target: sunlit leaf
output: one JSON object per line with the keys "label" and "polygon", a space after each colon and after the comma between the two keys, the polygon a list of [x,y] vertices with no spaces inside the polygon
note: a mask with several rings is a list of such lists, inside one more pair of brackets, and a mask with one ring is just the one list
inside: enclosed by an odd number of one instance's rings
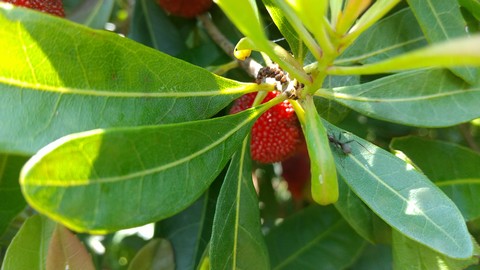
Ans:
{"label": "sunlit leaf", "polygon": [[[366,205],[388,224],[408,237],[417,241],[441,253],[453,258],[468,258],[472,256],[473,248],[469,233],[464,220],[460,212],[453,202],[437,187],[421,173],[415,170],[411,165],[378,147],[350,133],[345,132],[325,122],[330,133],[336,136],[339,145],[332,145],[338,171],[350,187]],[[345,151],[344,145],[348,146],[349,152]]]}
{"label": "sunlit leaf", "polygon": [[[205,70],[169,56],[112,33],[90,29],[63,19],[24,9],[15,8],[0,2],[0,47],[9,49],[0,51],[0,129],[0,151],[33,154],[44,145],[67,134],[98,128],[147,125],[195,120],[211,117],[242,93],[257,90],[255,84],[244,84],[218,77]],[[52,38],[52,31],[57,38]]]}
{"label": "sunlit leaf", "polygon": [[332,92],[319,90],[316,95],[327,97],[370,117],[413,126],[441,127],[454,125],[480,117],[480,86],[470,86],[447,70],[417,70],[388,76],[365,84],[334,88]]}
{"label": "sunlit leaf", "polygon": [[421,168],[423,172],[453,200],[464,216],[468,220],[473,220],[480,217],[480,210],[478,206],[480,203],[479,193],[480,195],[480,173],[478,169],[480,166],[480,154],[468,148],[458,145],[446,142],[423,139],[418,137],[405,137],[392,140],[391,147],[396,150],[402,151],[413,163]]}
{"label": "sunlit leaf", "polygon": [[103,232],[138,226],[169,217],[184,209],[198,199],[220,172],[249,131],[255,120],[260,114],[274,104],[273,100],[261,107],[236,114],[214,119],[166,125],[91,131],[67,136],[45,147],[26,164],[22,172],[20,181],[25,198],[32,207],[78,231]]}

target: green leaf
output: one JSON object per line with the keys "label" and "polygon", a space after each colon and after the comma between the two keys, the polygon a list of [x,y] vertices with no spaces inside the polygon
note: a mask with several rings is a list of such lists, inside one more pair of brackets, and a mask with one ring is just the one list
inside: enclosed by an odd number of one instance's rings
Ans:
{"label": "green leaf", "polygon": [[250,145],[249,140],[245,139],[241,148],[235,154],[232,159],[219,195],[212,231],[212,236],[210,244],[210,267],[213,269],[270,269],[268,255],[261,230],[260,218],[257,195],[252,182],[252,171],[249,151]]}
{"label": "green leaf", "polygon": [[3,234],[11,222],[25,207],[26,203],[22,196],[18,180],[22,166],[24,165],[28,158],[20,156],[0,154],[0,226],[0,236]]}
{"label": "green leaf", "polygon": [[480,2],[477,0],[458,0],[459,4],[463,7],[467,9],[477,20],[480,20]]}
{"label": "green leaf", "polygon": [[267,244],[270,255],[272,269],[313,269],[317,270],[328,269],[344,269],[353,263],[363,248],[365,242],[355,233],[335,210],[333,207],[322,207],[317,205],[313,205],[286,219],[277,227],[272,228],[266,237]]}
{"label": "green leaf", "polygon": [[[405,70],[435,67],[435,68],[448,67],[453,67],[465,65],[476,66],[480,66],[480,46],[477,45],[480,43],[480,35],[464,38],[455,39],[412,51],[401,55],[377,62],[360,66],[349,66],[347,67],[333,66],[327,69],[328,74],[335,75],[374,74],[394,72],[399,72]],[[474,77],[468,82],[474,84],[478,77]]]}
{"label": "green leaf", "polygon": [[171,55],[178,55],[186,49],[185,41],[176,27],[171,21],[167,15],[159,5],[155,1],[145,0],[140,0],[135,2],[133,16],[131,21],[130,30],[128,37],[136,41]]}
{"label": "green leaf", "polygon": [[80,7],[75,9],[75,13],[68,17],[69,20],[79,23],[92,28],[99,29],[104,29],[107,22],[109,22],[110,17],[111,17],[115,2],[114,0],[108,0],[104,1],[100,0],[87,0],[82,3]]}
{"label": "green leaf", "polygon": [[417,166],[421,168],[423,172],[453,200],[462,213],[466,220],[473,220],[480,217],[480,210],[478,206],[480,203],[479,193],[480,195],[480,173],[478,169],[480,166],[480,154],[462,146],[445,142],[429,140],[416,137],[407,137],[403,138],[397,138],[392,141],[391,148],[401,151]]}
{"label": "green leaf", "polygon": [[[164,239],[153,239],[140,250],[129,264],[129,270],[149,270],[153,269],[160,270],[174,270],[176,265],[174,260],[175,256],[173,248],[169,241]],[[176,268],[179,269],[185,269],[183,268]]]}
{"label": "green leaf", "polygon": [[[314,102],[318,112],[321,117],[331,123],[337,123],[343,120],[347,116],[350,111],[348,107],[344,106],[332,99],[321,98],[314,96]],[[356,85],[360,83],[360,76],[327,76],[324,81],[323,88],[332,88],[336,87]]]}
{"label": "green leaf", "polygon": [[[463,260],[453,259],[448,257],[418,243],[406,237],[394,229],[392,233],[393,255],[393,265],[394,269],[407,269],[430,270],[439,270],[448,269],[452,270],[456,269],[458,270],[465,269],[471,265],[478,264],[478,257],[473,257]],[[478,247],[476,253],[478,255]]]}
{"label": "green leaf", "polygon": [[453,258],[468,258],[472,256],[473,249],[471,240],[464,220],[460,212],[453,202],[437,187],[426,177],[404,161],[366,141],[350,133],[345,132],[325,122],[328,130],[343,145],[347,145],[351,153],[346,153],[336,145],[331,146],[337,150],[333,152],[335,158],[338,172],[350,187],[366,205],[388,224],[407,236],[441,253]]}
{"label": "green leaf", "polygon": [[302,41],[305,45],[310,51],[310,52],[314,57],[317,60],[321,59],[322,55],[321,54],[321,49],[313,37],[310,33],[304,26],[299,18],[295,12],[286,1],[273,0],[276,6],[287,20]]}
{"label": "green leaf", "polygon": [[146,125],[187,121],[208,118],[218,112],[242,93],[257,90],[257,84],[243,84],[216,76],[205,70],[169,56],[112,33],[92,30],[60,18],[20,8],[5,8],[10,6],[0,2],[0,47],[10,49],[0,51],[0,127],[0,151],[32,154],[46,144],[67,134],[98,128]]}
{"label": "green leaf", "polygon": [[346,42],[345,46],[347,46],[356,39],[360,35],[388,13],[391,10],[401,1],[399,0],[377,0],[366,10],[351,29],[347,36],[344,38]]}
{"label": "green leaf", "polygon": [[46,269],[71,269],[94,270],[95,268],[91,256],[82,243],[73,233],[63,226],[57,224],[52,236],[47,254]]}
{"label": "green leaf", "polygon": [[340,174],[339,177],[339,198],[335,205],[336,209],[355,231],[366,240],[372,243],[376,242],[375,239],[374,217],[375,215],[358,197],[348,186],[345,181]]}
{"label": "green leaf", "polygon": [[404,9],[378,22],[366,31],[349,47],[342,54],[335,62],[336,65],[351,64],[356,63],[367,64],[387,59],[426,45],[426,40],[413,14],[410,9]]}
{"label": "green leaf", "polygon": [[[392,268],[392,250],[389,245],[381,244],[375,245],[369,245],[364,249],[362,253],[353,265],[348,269],[353,270],[370,270],[374,269],[391,270]],[[391,238],[391,233],[388,237]]]}
{"label": "green leaf", "polygon": [[392,75],[367,83],[359,85],[334,88],[332,92],[320,90],[316,94],[336,101],[367,116],[396,123],[415,126],[440,127],[454,125],[480,117],[480,90],[480,86],[470,87],[466,83],[446,70],[418,70]]}
{"label": "green leaf", "polygon": [[26,220],[8,248],[5,255],[1,269],[3,270],[18,269],[41,270],[46,269],[46,261],[48,249],[53,232],[55,228],[55,223],[44,217],[39,215],[35,215]]}
{"label": "green leaf", "polygon": [[302,62],[307,52],[307,48],[293,27],[285,17],[279,7],[275,5],[274,0],[262,0],[273,21],[287,41],[291,50],[291,51],[295,58]]}
{"label": "green leaf", "polygon": [[194,203],[186,209],[175,215],[158,223],[155,228],[155,236],[159,236],[169,241],[172,245],[175,251],[175,264],[178,269],[195,269],[206,249],[206,246],[210,239],[211,233],[211,228],[215,205],[215,195],[210,191],[222,175],[220,174],[207,192]]}
{"label": "green leaf", "polygon": [[249,38],[258,46],[263,47],[267,45],[267,39],[265,34],[264,29],[257,6],[254,0],[239,1],[231,0],[214,0],[215,3],[220,6],[223,11],[227,16],[240,31],[244,35]]}
{"label": "green leaf", "polygon": [[137,226],[169,217],[184,209],[198,199],[220,172],[249,131],[257,117],[275,103],[269,101],[268,105],[236,114],[208,120],[166,125],[91,131],[70,135],[58,140],[39,151],[23,168],[20,181],[25,198],[30,205],[39,211],[75,230],[99,233]]}
{"label": "green leaf", "polygon": [[[446,1],[424,0],[407,0],[408,3],[415,15],[427,39],[431,43],[436,43],[469,35],[465,30],[465,22],[459,8],[458,1]],[[478,79],[479,69],[469,68],[455,68],[451,70],[457,75],[469,83],[474,84]],[[478,40],[475,45],[478,47]]]}
{"label": "green leaf", "polygon": [[300,117],[302,128],[307,146],[310,159],[311,183],[311,193],[314,201],[322,205],[326,205],[334,203],[338,200],[338,183],[334,160],[329,147],[329,142],[325,128],[313,102],[313,98],[308,95],[303,104],[305,112],[304,119]]}

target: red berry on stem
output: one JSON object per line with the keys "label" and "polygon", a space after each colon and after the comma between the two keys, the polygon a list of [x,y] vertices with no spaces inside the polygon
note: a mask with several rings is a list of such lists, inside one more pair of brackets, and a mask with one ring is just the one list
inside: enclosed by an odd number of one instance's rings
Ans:
{"label": "red berry on stem", "polygon": [[212,0],[158,0],[159,5],[166,11],[174,15],[186,18],[192,18],[207,11],[212,5]]}
{"label": "red berry on stem", "polygon": [[[287,100],[266,111],[253,125],[251,136],[251,151],[252,159],[261,163],[271,163],[283,161],[294,153],[303,139],[303,134],[297,117],[292,106]],[[255,98],[257,93],[249,93],[236,100],[230,111],[231,114],[242,111],[251,107]],[[262,104],[281,94],[277,91],[273,91],[268,93]]]}
{"label": "red berry on stem", "polygon": [[60,0],[3,0],[1,1],[11,3],[17,6],[21,6],[37,10],[55,15],[59,16],[60,17],[65,17],[65,15],[62,1]]}

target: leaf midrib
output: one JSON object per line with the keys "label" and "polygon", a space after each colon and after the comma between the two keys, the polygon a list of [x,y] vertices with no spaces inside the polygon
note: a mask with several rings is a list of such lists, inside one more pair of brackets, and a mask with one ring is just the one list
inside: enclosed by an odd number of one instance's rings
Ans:
{"label": "leaf midrib", "polygon": [[113,91],[103,90],[85,89],[70,87],[56,86],[37,83],[32,83],[13,79],[0,76],[0,83],[26,89],[33,91],[41,91],[65,94],[89,96],[112,97],[137,98],[153,97],[164,98],[173,97],[171,98],[190,97],[213,96],[219,95],[244,93],[246,89],[252,86],[252,84],[241,84],[237,87],[230,88],[223,90],[219,89],[208,91],[195,91],[179,92],[175,91],[169,92],[131,92]]}
{"label": "leaf midrib", "polygon": [[[201,155],[213,149],[220,144],[225,141],[231,136],[239,130],[257,117],[260,112],[258,111],[253,111],[245,120],[241,122],[220,138],[195,152],[182,158],[160,166],[145,170],[133,173],[131,173],[119,176],[100,178],[95,179],[94,184],[110,183],[130,180],[136,178],[142,178],[145,176],[161,172],[188,162]],[[63,187],[82,186],[91,185],[93,181],[85,181],[81,179],[65,181],[67,180],[59,181],[50,181],[43,179],[37,179],[37,182],[32,180],[27,180],[23,179],[24,186],[48,186]],[[28,175],[25,177],[28,179]]]}

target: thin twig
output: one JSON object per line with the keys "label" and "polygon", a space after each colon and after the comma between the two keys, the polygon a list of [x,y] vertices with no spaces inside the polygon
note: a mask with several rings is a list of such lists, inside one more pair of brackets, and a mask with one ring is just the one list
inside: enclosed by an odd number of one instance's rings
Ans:
{"label": "thin twig", "polygon": [[257,62],[253,59],[249,58],[243,61],[236,59],[233,54],[234,50],[234,46],[219,30],[213,22],[210,17],[208,13],[204,13],[196,17],[202,24],[209,35],[218,46],[227,54],[233,59],[237,61],[242,68],[251,76],[254,78],[256,77],[258,72],[262,66]]}
{"label": "thin twig", "polygon": [[460,132],[461,132],[468,145],[475,151],[478,152],[480,152],[480,148],[476,142],[475,141],[471,134],[471,132],[470,128],[468,124],[462,124],[460,125],[459,126]]}

